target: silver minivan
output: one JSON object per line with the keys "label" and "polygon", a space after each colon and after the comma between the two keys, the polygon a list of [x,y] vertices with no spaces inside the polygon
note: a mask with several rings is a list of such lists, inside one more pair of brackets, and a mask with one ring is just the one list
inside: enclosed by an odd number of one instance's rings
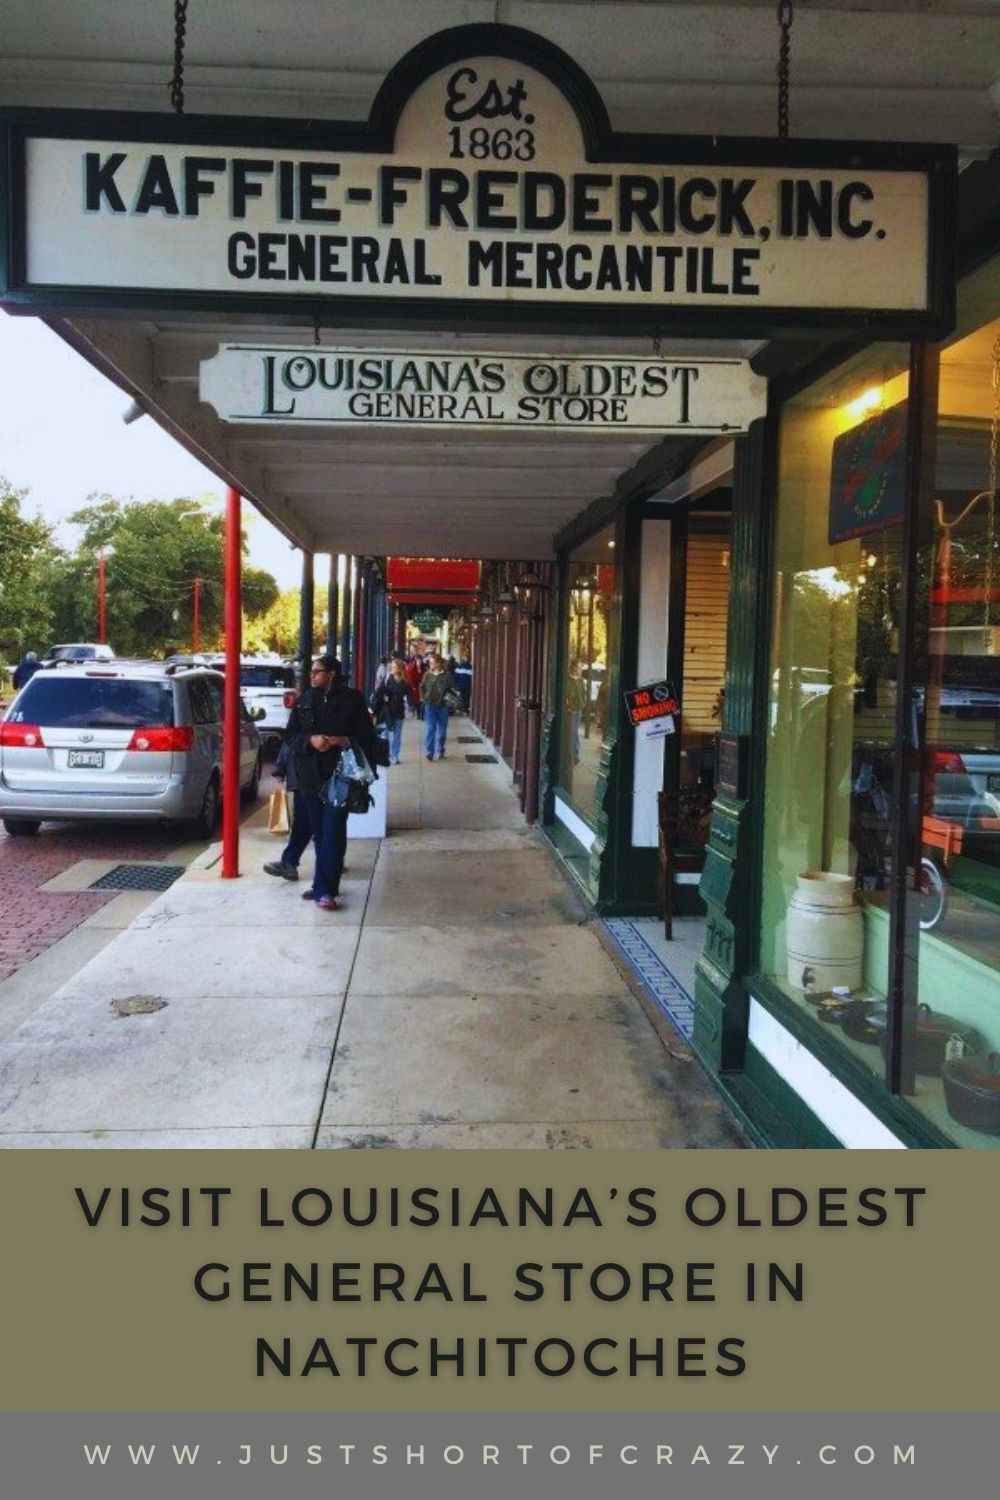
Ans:
{"label": "silver minivan", "polygon": [[[15,698],[0,728],[0,816],[9,835],[31,835],[46,820],[191,821],[201,837],[210,837],[218,819],[222,778],[223,677],[212,670],[116,660],[63,666],[35,674]],[[256,796],[261,772],[261,737],[245,706],[241,704],[240,745],[240,790],[248,799]]]}

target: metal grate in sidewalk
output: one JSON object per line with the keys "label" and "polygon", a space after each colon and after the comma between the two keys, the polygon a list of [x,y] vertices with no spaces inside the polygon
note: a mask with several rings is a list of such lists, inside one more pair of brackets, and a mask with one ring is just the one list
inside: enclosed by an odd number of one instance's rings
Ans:
{"label": "metal grate in sidewalk", "polygon": [[184,872],[184,865],[151,864],[117,864],[88,887],[92,890],[117,890],[166,891]]}
{"label": "metal grate in sidewalk", "polygon": [[484,754],[469,754],[467,753],[464,758],[468,763],[491,764],[498,764],[498,757],[494,755]]}

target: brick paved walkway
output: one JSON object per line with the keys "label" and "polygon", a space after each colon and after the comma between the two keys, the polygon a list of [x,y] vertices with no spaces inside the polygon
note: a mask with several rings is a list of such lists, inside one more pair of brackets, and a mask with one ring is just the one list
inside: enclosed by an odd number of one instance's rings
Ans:
{"label": "brick paved walkway", "polygon": [[[0,982],[72,931],[117,894],[113,891],[45,892],[39,888],[83,858],[159,862],[188,839],[183,826],[110,824],[82,825],[46,823],[36,837],[11,837],[0,827]],[[267,796],[273,784],[266,777],[261,796]]]}

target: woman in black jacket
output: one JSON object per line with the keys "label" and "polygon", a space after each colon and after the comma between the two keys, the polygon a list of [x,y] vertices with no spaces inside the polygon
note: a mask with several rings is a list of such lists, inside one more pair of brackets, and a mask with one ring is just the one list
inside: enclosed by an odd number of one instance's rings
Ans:
{"label": "woman in black jacket", "polygon": [[[339,910],[339,889],[346,850],[348,808],[333,806],[320,795],[323,787],[335,773],[343,750],[354,741],[372,765],[375,761],[375,731],[363,695],[343,681],[341,663],[328,654],[313,661],[309,687],[300,696],[292,710],[285,733],[289,789],[298,794],[307,817],[317,855],[312,886],[302,895],[323,910]],[[271,867],[267,873],[285,874],[283,869]]]}
{"label": "woman in black jacket", "polygon": [[402,660],[398,657],[392,659],[387,676],[376,688],[371,700],[371,708],[389,731],[391,764],[400,764],[402,730],[409,696],[409,688]]}

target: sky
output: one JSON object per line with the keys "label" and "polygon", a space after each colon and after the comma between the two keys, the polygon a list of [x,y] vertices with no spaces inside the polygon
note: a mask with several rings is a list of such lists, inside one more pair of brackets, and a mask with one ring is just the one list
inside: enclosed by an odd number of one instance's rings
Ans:
{"label": "sky", "polygon": [[[130,399],[36,318],[0,315],[0,474],[16,488],[30,490],[23,509],[29,516],[37,512],[56,525],[57,541],[72,547],[79,532],[65,521],[95,491],[118,498],[167,499],[209,496],[222,509],[225,491],[219,480],[146,415],[127,426],[121,421]],[[302,555],[250,505],[243,505],[243,517],[252,563],[273,573],[282,590],[299,585]],[[317,582],[321,582],[321,558],[317,558]]]}

